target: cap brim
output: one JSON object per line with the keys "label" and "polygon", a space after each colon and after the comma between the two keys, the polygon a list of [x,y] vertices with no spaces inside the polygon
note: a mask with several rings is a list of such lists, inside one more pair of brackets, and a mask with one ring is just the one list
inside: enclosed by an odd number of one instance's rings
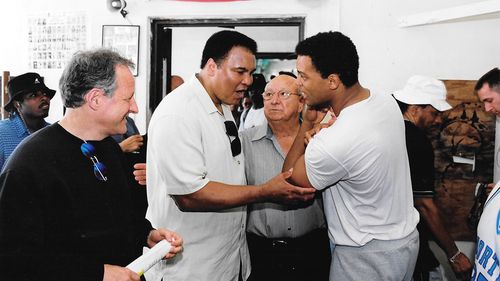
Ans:
{"label": "cap brim", "polygon": [[41,86],[39,87],[35,87],[28,90],[25,90],[15,93],[10,99],[4,107],[4,111],[5,110],[9,112],[12,112],[13,108],[13,102],[17,96],[27,93],[34,90],[41,90],[46,93],[50,100],[51,99],[52,99],[56,92],[56,91],[49,88],[45,86]]}
{"label": "cap brim", "polygon": [[431,99],[427,97],[403,90],[398,90],[393,93],[394,97],[399,101],[409,105],[430,105],[439,111],[445,111],[450,109],[453,107],[449,103],[444,100]]}
{"label": "cap brim", "polygon": [[430,103],[431,107],[432,105],[436,110],[441,111],[445,111],[451,109],[452,109],[452,107],[448,102],[441,100],[435,100]]}
{"label": "cap brim", "polygon": [[4,110],[8,112],[12,112],[13,107],[12,106],[12,101],[14,100],[10,100],[4,107]]}

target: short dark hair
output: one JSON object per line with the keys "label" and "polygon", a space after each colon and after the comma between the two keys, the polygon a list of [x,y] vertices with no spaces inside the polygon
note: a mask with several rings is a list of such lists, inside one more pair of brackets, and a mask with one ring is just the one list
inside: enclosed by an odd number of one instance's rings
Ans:
{"label": "short dark hair", "polygon": [[350,38],[339,32],[321,32],[298,43],[295,50],[296,54],[300,56],[309,56],[314,66],[319,72],[324,80],[331,74],[338,74],[342,82],[346,87],[350,87],[358,82],[359,59],[356,48]]}
{"label": "short dark hair", "polygon": [[95,50],[77,52],[72,58],[64,70],[60,79],[59,85],[64,106],[70,108],[75,108],[84,104],[84,97],[88,91],[94,88],[98,88],[103,90],[107,96],[111,97],[116,89],[116,66],[121,65],[133,68],[135,63],[123,57],[116,52],[108,49],[97,49]]}
{"label": "short dark hair", "polygon": [[295,79],[298,77],[292,72],[288,71],[280,71],[279,70],[278,75],[287,75]]}
{"label": "short dark hair", "polygon": [[221,62],[225,59],[232,48],[237,46],[246,48],[255,55],[257,51],[257,44],[254,40],[247,36],[237,31],[224,30],[216,33],[211,36],[207,41],[203,50],[200,68],[204,68],[208,60],[211,58],[215,61],[218,66],[220,66]]}
{"label": "short dark hair", "polygon": [[490,88],[496,88],[500,89],[500,72],[499,68],[496,67],[489,71],[480,78],[477,82],[475,86],[475,90],[477,91],[481,89],[486,82],[488,84]]}

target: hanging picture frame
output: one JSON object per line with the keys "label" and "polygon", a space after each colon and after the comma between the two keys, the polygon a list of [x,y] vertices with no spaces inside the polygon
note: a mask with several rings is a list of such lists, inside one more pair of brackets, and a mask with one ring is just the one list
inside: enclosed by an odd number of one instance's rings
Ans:
{"label": "hanging picture frame", "polygon": [[102,46],[106,48],[110,48],[116,51],[125,57],[129,59],[135,64],[135,68],[131,70],[134,76],[138,76],[139,52],[139,43],[140,25],[102,25]]}

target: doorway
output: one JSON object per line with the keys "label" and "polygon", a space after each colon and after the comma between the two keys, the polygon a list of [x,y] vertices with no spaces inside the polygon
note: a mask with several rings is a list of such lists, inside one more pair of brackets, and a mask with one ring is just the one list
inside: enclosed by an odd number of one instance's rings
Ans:
{"label": "doorway", "polygon": [[152,113],[166,94],[170,91],[170,76],[179,75],[185,80],[189,79],[191,75],[199,70],[202,50],[207,39],[214,33],[224,29],[230,29],[238,31],[254,39],[258,43],[257,64],[257,73],[263,73],[268,80],[273,71],[278,70],[292,71],[295,64],[294,49],[297,43],[304,38],[305,17],[285,17],[281,18],[201,19],[153,19],[151,23],[152,36],[151,43],[151,69],[149,108]]}

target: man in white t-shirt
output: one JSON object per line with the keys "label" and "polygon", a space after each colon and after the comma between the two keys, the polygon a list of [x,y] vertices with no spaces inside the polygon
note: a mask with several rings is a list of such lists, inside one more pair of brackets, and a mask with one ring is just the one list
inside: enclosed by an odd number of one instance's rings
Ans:
{"label": "man in white t-shirt", "polygon": [[[298,185],[323,190],[324,209],[328,225],[329,237],[336,245],[330,270],[330,280],[411,280],[418,252],[418,233],[416,228],[419,218],[418,212],[413,206],[410,174],[405,142],[404,122],[396,102],[388,95],[383,95],[362,87],[358,81],[359,61],[356,48],[350,39],[339,32],[324,32],[311,37],[299,43],[296,48],[297,57],[298,83],[309,109],[304,112],[304,121],[284,164],[283,170],[293,169],[291,180]],[[319,108],[325,108],[338,117],[331,126],[320,131],[314,126],[320,123],[326,113]],[[304,146],[305,136],[308,144]]]}
{"label": "man in white t-shirt", "polygon": [[[484,205],[484,209],[477,230],[477,245],[475,257],[475,265],[472,274],[471,281],[494,280],[499,280],[500,276],[499,256],[500,252],[500,190],[498,182],[490,193]],[[480,100],[484,105],[486,111],[495,114],[497,117],[500,116],[500,69],[494,68],[480,78],[476,84],[475,89]]]}
{"label": "man in white t-shirt", "polygon": [[206,43],[201,60],[201,70],[163,99],[152,116],[148,132],[147,167],[147,196],[149,205],[146,216],[154,226],[168,226],[184,236],[184,252],[175,258],[161,262],[153,271],[169,281],[187,280],[192,281],[208,280],[229,281],[246,280],[250,273],[250,269],[246,237],[246,204],[267,201],[290,202],[311,200],[316,190],[291,185],[285,179],[292,173],[282,173],[260,185],[246,186],[244,158],[238,133],[229,105],[237,105],[252,81],[252,73],[255,69],[255,55],[257,47],[255,41],[239,32],[225,30],[213,34]]}

